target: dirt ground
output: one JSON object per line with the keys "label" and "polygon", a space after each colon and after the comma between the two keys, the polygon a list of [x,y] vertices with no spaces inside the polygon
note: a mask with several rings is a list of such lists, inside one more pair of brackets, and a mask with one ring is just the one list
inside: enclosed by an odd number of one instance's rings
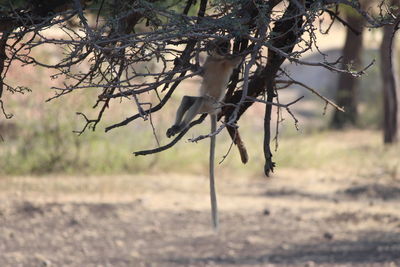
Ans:
{"label": "dirt ground", "polygon": [[212,231],[210,220],[207,177],[177,175],[89,177],[4,177],[0,179],[0,266],[211,266],[400,266],[400,181],[396,179],[369,177],[354,177],[346,174],[328,175],[324,172],[281,170],[272,179],[239,177],[235,178],[221,177],[218,182],[220,214],[220,228],[217,234]]}

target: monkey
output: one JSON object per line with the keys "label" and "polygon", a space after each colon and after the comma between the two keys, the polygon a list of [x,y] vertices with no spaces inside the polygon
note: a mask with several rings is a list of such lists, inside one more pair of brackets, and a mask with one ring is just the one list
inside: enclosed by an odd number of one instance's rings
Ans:
{"label": "monkey", "polygon": [[207,113],[210,115],[216,115],[220,112],[221,102],[225,95],[225,91],[231,75],[234,69],[238,67],[242,60],[242,56],[238,56],[222,55],[220,51],[214,49],[207,58],[203,66],[203,70],[202,74],[203,80],[200,89],[200,96],[184,96],[177,111],[174,125],[167,130],[166,137],[171,137],[185,129],[197,114],[202,114]]}
{"label": "monkey", "polygon": [[[167,137],[171,137],[185,129],[197,114],[202,114],[206,113],[210,115],[211,123],[211,133],[215,133],[217,126],[217,116],[221,109],[221,102],[225,95],[225,92],[233,70],[238,68],[244,57],[240,56],[224,55],[216,49],[211,51],[203,66],[203,79],[200,88],[200,96],[183,96],[181,103],[177,111],[175,122],[166,132]],[[218,230],[218,214],[215,184],[214,169],[216,137],[215,134],[210,137],[209,173],[210,183],[210,195],[212,222],[214,229]]]}

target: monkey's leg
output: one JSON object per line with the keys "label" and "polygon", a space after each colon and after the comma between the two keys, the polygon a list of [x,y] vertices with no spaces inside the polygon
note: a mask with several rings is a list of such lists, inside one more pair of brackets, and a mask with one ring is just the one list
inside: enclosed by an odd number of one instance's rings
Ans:
{"label": "monkey's leg", "polygon": [[199,112],[205,100],[203,97],[194,97],[194,102],[191,106],[187,111],[185,115],[181,124],[180,123],[181,130],[185,128],[194,118]]}
{"label": "monkey's leg", "polygon": [[249,158],[248,155],[247,150],[244,143],[243,142],[239,133],[239,129],[236,128],[231,126],[227,126],[228,133],[229,133],[233,142],[237,145],[240,155],[242,163],[245,164],[247,163]]}
{"label": "monkey's leg", "polygon": [[183,96],[179,107],[176,113],[176,117],[174,125],[170,128],[168,129],[166,133],[167,137],[170,137],[181,131],[184,127],[181,127],[181,122],[184,115],[187,111],[188,109],[192,107],[198,97],[188,96]]}
{"label": "monkey's leg", "polygon": [[[210,153],[209,164],[210,186],[210,192],[211,208],[212,220],[213,226],[216,231],[218,230],[218,212],[217,201],[215,185],[214,168],[215,156],[216,136],[214,135],[210,137]],[[211,133],[215,133],[217,126],[217,115],[215,114],[210,114],[211,124]]]}

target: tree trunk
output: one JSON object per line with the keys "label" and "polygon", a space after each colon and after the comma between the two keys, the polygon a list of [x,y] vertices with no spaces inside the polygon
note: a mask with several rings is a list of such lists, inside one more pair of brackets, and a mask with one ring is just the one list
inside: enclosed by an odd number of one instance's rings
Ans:
{"label": "tree trunk", "polygon": [[[384,119],[384,123],[383,127],[384,133],[384,143],[395,143],[398,139],[398,118],[399,116],[398,111],[399,107],[398,90],[398,81],[397,76],[398,72],[396,67],[397,55],[395,46],[392,42],[392,37],[394,33],[394,25],[387,25],[383,27],[383,37],[380,50],[381,56],[381,73],[383,85],[383,97]],[[400,0],[393,0],[391,5],[399,4]]]}
{"label": "tree trunk", "polygon": [[[345,112],[335,110],[333,118],[331,122],[331,127],[338,129],[344,128],[347,125],[355,125],[357,118],[357,95],[358,79],[348,74],[342,73],[339,77],[336,100],[336,103],[340,106],[344,108]],[[361,65],[362,39],[362,34],[355,34],[348,26],[345,43],[342,52],[343,68],[346,68],[350,65],[356,68]],[[349,15],[347,21],[354,29],[362,33],[363,27],[363,19],[357,15]]]}

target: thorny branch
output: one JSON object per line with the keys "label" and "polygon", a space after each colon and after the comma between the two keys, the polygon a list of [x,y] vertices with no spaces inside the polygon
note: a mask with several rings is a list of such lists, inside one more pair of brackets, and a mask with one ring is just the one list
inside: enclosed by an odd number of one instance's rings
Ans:
{"label": "thorny branch", "polygon": [[[166,1],[156,0],[113,0],[91,1],[86,0],[30,1],[20,0],[3,4],[0,16],[0,101],[2,114],[8,119],[1,97],[5,94],[23,91],[23,87],[9,85],[6,80],[9,68],[15,62],[57,70],[53,78],[63,79],[63,86],[52,87],[55,93],[48,101],[90,89],[99,90],[93,106],[98,115],[92,119],[81,113],[77,113],[85,119],[82,129],[75,132],[81,134],[89,129],[93,130],[109,112],[109,106],[113,102],[129,99],[137,112],[106,127],[106,131],[121,127],[140,119],[146,120],[150,116],[160,112],[179,88],[181,82],[201,73],[200,61],[206,54],[210,42],[221,38],[233,44],[233,53],[244,57],[244,68],[234,70],[219,119],[225,118],[217,132],[197,137],[191,141],[198,141],[216,134],[226,127],[234,143],[243,148],[241,156],[243,162],[247,162],[247,154],[237,129],[237,124],[241,117],[254,102],[264,103],[266,108],[264,118],[264,140],[265,174],[269,175],[275,166],[270,148],[270,123],[273,105],[285,108],[298,123],[289,106],[295,103],[281,104],[273,100],[279,92],[276,87],[277,82],[286,86],[297,84],[317,95],[327,104],[341,110],[335,103],[320,94],[317,90],[295,80],[283,81],[279,72],[282,63],[286,60],[292,63],[326,68],[332,71],[349,73],[354,76],[361,76],[373,62],[361,70],[340,69],[340,59],[334,62],[308,62],[301,58],[304,53],[313,49],[319,52],[316,34],[318,30],[314,22],[326,13],[346,26],[351,27],[336,13],[339,5],[347,6],[362,16],[370,27],[375,28],[399,21],[383,3],[377,3],[380,15],[372,14],[362,9],[359,1],[337,0],[255,0],[201,1],[185,0]],[[47,46],[55,46],[64,50],[64,57],[56,63],[45,62],[33,56],[33,49]],[[162,151],[175,145],[189,129],[185,129],[171,143],[152,150],[135,152],[135,155],[145,155]],[[58,29],[65,34],[55,36],[47,29]],[[204,116],[192,122],[191,127],[204,121]],[[155,125],[150,121],[153,133]],[[325,33],[329,34],[329,26]],[[80,68],[81,64],[88,68]]]}
{"label": "thorny branch", "polygon": [[340,111],[345,112],[345,110],[341,107],[340,107],[332,101],[330,100],[326,97],[320,94],[317,90],[312,88],[301,82],[293,80],[276,80],[276,83],[279,84],[284,84],[287,86],[293,85],[294,84],[299,85],[308,90],[320,98],[328,104],[332,106],[336,109]]}
{"label": "thorny branch", "polygon": [[189,130],[192,127],[203,122],[207,115],[205,114],[203,114],[200,118],[196,120],[191,122],[188,127],[181,132],[180,132],[178,136],[173,139],[169,144],[153,149],[140,151],[132,153],[136,156],[152,154],[160,152],[170,148],[178,142]]}

